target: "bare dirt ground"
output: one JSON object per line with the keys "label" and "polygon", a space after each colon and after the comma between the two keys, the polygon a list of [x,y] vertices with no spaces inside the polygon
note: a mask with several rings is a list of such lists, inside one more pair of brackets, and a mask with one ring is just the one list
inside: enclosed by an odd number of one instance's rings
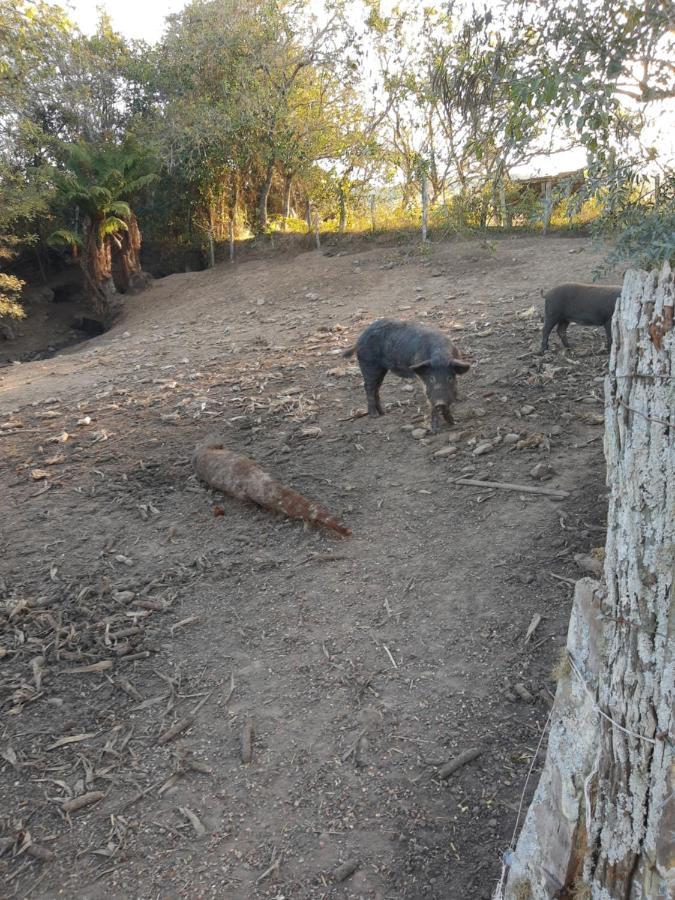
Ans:
{"label": "bare dirt ground", "polygon": [[52,357],[60,350],[84,340],[89,336],[75,326],[81,317],[97,318],[88,305],[77,283],[78,274],[72,266],[50,279],[51,289],[40,282],[26,289],[22,296],[22,305],[27,315],[26,319],[10,322],[14,338],[8,341],[0,327],[0,370],[15,361],[23,362]]}
{"label": "bare dirt ground", "polygon": [[[605,505],[601,382],[606,363],[602,331],[570,328],[574,350],[565,357],[555,336],[545,359],[538,359],[540,288],[588,277],[597,259],[585,239],[525,238],[434,245],[280,256],[163,279],[129,302],[126,318],[109,333],[49,359],[0,370],[0,498],[0,894],[5,897],[134,898],[438,898],[489,898],[556,687],[551,672],[565,640],[573,579],[583,575],[573,557],[604,543]],[[421,389],[389,376],[383,386],[384,419],[350,418],[365,405],[358,368],[338,355],[371,319],[382,314],[428,322],[449,332],[475,364],[462,381],[455,428],[418,441],[411,436],[425,414]],[[354,536],[342,541],[208,490],[193,475],[191,455],[198,440],[214,431],[288,485],[323,504],[351,527]],[[466,476],[563,489],[568,499],[455,484]],[[444,780],[440,767],[474,746],[481,754]],[[252,762],[242,763],[240,742],[248,722],[254,729]],[[538,481],[529,474],[539,462],[553,467],[551,480]],[[334,872],[346,860],[359,865],[340,882]],[[450,443],[458,449],[443,458],[433,454]],[[528,641],[525,634],[536,615],[542,620]],[[541,751],[526,795],[534,789]],[[489,453],[472,452],[489,440]]]}

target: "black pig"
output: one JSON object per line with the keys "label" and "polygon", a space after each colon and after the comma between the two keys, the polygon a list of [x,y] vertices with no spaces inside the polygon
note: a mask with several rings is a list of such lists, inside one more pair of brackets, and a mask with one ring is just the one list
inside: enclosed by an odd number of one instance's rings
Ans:
{"label": "black pig", "polygon": [[448,424],[454,424],[449,408],[456,399],[456,375],[468,372],[469,364],[460,358],[458,351],[447,337],[434,329],[407,322],[385,319],[381,319],[374,322],[362,332],[355,345],[343,353],[347,359],[356,353],[363,377],[368,406],[368,414],[372,416],[384,414],[379,395],[379,389],[387,372],[391,371],[402,378],[419,377],[424,384],[431,409],[431,431],[435,433],[439,430],[441,414]]}
{"label": "black pig", "polygon": [[619,286],[604,286],[569,283],[558,286],[543,295],[545,300],[545,318],[542,335],[541,354],[547,350],[550,333],[555,326],[565,349],[570,347],[567,337],[567,329],[570,322],[582,325],[597,326],[604,326],[608,352],[611,347],[611,322],[616,302],[623,289]]}

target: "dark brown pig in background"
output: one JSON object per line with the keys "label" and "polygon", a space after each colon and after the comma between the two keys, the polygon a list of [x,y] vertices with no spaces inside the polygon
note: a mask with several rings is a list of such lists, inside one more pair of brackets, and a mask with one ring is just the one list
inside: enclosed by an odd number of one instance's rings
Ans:
{"label": "dark brown pig in background", "polygon": [[544,294],[545,306],[545,318],[542,335],[541,354],[547,350],[550,333],[555,326],[565,349],[570,347],[567,337],[567,328],[570,323],[589,326],[604,326],[608,352],[611,347],[611,322],[616,302],[621,293],[621,286],[604,286],[570,283],[556,287]]}
{"label": "dark brown pig in background", "polygon": [[372,416],[384,414],[379,395],[380,387],[386,374],[390,371],[402,378],[419,378],[424,383],[427,397],[431,408],[431,432],[439,431],[441,415],[449,425],[454,423],[449,409],[457,397],[456,376],[468,371],[470,364],[461,359],[458,351],[449,339],[437,330],[412,323],[381,318],[368,326],[359,337],[355,346],[344,352],[343,356],[348,358],[356,354],[363,377],[368,406],[368,414]]}

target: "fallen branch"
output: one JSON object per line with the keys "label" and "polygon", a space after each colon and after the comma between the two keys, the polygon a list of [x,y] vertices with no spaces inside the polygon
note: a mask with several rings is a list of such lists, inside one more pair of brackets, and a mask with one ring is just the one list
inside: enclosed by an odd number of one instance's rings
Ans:
{"label": "fallen branch", "polygon": [[177,722],[157,738],[157,744],[160,746],[165,745],[191,726],[194,722],[194,715],[189,715],[189,716]]}
{"label": "fallen branch", "polygon": [[241,742],[241,759],[244,764],[250,764],[252,760],[253,752],[254,726],[252,719],[248,719],[245,724],[242,735]]}
{"label": "fallen branch", "polygon": [[466,478],[454,479],[452,483],[462,485],[493,488],[528,493],[546,495],[562,499],[569,497],[569,492],[549,488],[518,484],[486,481]]}
{"label": "fallen branch", "polygon": [[272,862],[272,863],[256,880],[256,884],[259,884],[267,878],[273,873],[278,872],[282,858],[278,858]]}
{"label": "fallen branch", "polygon": [[366,417],[369,413],[365,410],[362,411],[358,411],[347,417],[336,420],[339,422],[348,422],[356,420],[360,418]]}
{"label": "fallen branch", "polygon": [[441,779],[446,779],[457,770],[480,755],[482,751],[479,747],[475,747],[467,750],[448,762],[440,768],[438,774]]}
{"label": "fallen branch", "polygon": [[565,583],[574,587],[576,584],[576,580],[564,577],[556,574],[552,572],[548,572],[549,576],[554,579],[561,582]]}
{"label": "fallen branch", "polygon": [[99,802],[106,796],[102,791],[92,791],[63,802],[61,808],[65,814],[75,812]]}
{"label": "fallen branch", "polygon": [[206,834],[207,829],[196,814],[192,810],[187,807],[179,807],[180,812],[189,822],[192,826],[198,839]]}
{"label": "fallen branch", "polygon": [[344,881],[354,873],[359,868],[360,862],[359,860],[348,860],[337,867],[333,873],[333,877],[336,882],[340,882]]}
{"label": "fallen branch", "polygon": [[251,460],[226,449],[219,438],[209,438],[196,447],[193,459],[195,469],[199,477],[212,487],[241,500],[250,500],[260,506],[312,524],[328,528],[343,536],[350,536],[352,532],[325,509],[275,480]]}

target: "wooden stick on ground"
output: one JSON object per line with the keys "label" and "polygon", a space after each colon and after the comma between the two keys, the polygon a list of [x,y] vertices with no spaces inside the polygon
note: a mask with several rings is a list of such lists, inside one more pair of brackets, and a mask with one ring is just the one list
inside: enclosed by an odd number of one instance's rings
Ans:
{"label": "wooden stick on ground", "polygon": [[209,438],[197,446],[193,457],[194,467],[199,477],[212,487],[241,500],[250,500],[264,508],[283,513],[291,518],[300,519],[312,524],[330,529],[342,536],[351,536],[351,531],[320,505],[311,501],[277,481],[250,459],[226,449],[221,439]]}
{"label": "wooden stick on ground", "polygon": [[446,779],[458,769],[479,756],[482,748],[474,747],[465,751],[453,759],[449,761],[440,768],[438,774],[441,779]]}
{"label": "wooden stick on ground", "polygon": [[495,482],[466,478],[453,479],[454,484],[481,487],[487,487],[519,492],[546,495],[563,499],[569,497],[569,492],[564,491],[551,488],[540,487],[510,483]]}
{"label": "wooden stick on ground", "polygon": [[253,742],[255,734],[253,720],[248,718],[244,726],[241,741],[241,759],[244,764],[250,764],[253,756]]}

